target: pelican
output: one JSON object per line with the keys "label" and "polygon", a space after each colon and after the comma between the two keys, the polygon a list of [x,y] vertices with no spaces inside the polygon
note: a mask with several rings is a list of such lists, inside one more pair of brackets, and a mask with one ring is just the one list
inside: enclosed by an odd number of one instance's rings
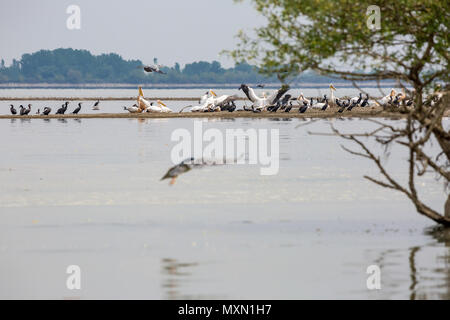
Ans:
{"label": "pelican", "polygon": [[99,106],[99,102],[100,102],[98,99],[97,103],[96,101],[92,108],[92,110],[100,110]]}
{"label": "pelican", "polygon": [[[215,111],[221,111],[221,107],[225,106],[226,105],[230,102],[236,100],[238,97],[234,95],[223,95],[218,97],[216,93],[212,90],[210,88],[209,93],[212,95],[206,99],[206,103],[211,104],[212,104],[213,108],[209,107]],[[217,106],[218,107],[220,108],[218,110]]]}
{"label": "pelican", "polygon": [[126,110],[130,113],[139,113],[143,111],[135,104],[134,105],[130,107],[125,107],[124,105],[124,110]]}
{"label": "pelican", "polygon": [[335,102],[334,93],[335,90],[336,92],[336,89],[332,83],[331,82],[329,86],[330,92],[330,98],[331,106],[334,106]]}
{"label": "pelican", "polygon": [[385,105],[386,105],[393,100],[393,99],[396,94],[396,93],[395,89],[391,89],[391,91],[389,95],[387,95],[381,99],[379,104],[384,106]]}
{"label": "pelican", "polygon": [[199,105],[193,106],[194,105],[190,105],[183,107],[179,112],[179,113],[184,112],[182,111],[188,108],[192,108],[188,111],[193,112],[204,112],[208,110],[208,106],[203,105]]}
{"label": "pelican", "polygon": [[44,115],[48,115],[51,111],[51,108],[47,107],[45,107],[42,114]]}
{"label": "pelican", "polygon": [[233,101],[234,97],[230,99],[230,96],[222,96],[218,98],[214,91],[210,89],[199,99],[199,105],[194,106],[190,105],[186,106],[179,111],[181,113],[184,109],[190,108],[189,112],[202,112],[219,111],[221,110],[220,106],[225,106],[228,102]]}
{"label": "pelican", "polygon": [[161,110],[161,112],[165,113],[169,113],[174,112],[171,109],[166,106],[167,105],[162,102],[163,101],[157,100],[157,103]]}
{"label": "pelican", "polygon": [[11,103],[10,111],[12,115],[16,115],[17,113],[17,111]]}
{"label": "pelican", "polygon": [[141,101],[143,100],[147,103],[146,106],[145,111],[151,113],[169,113],[173,111],[167,107],[162,101],[158,100],[157,99],[156,105],[152,103],[150,103],[142,98],[141,97]]}
{"label": "pelican", "polygon": [[300,94],[296,100],[299,102],[302,102],[302,105],[306,100],[307,104],[309,101],[305,98],[303,93],[301,91]]}
{"label": "pelican", "polygon": [[211,89],[205,93],[200,99],[199,101],[199,105],[203,105],[209,97],[211,90]]}
{"label": "pelican", "polygon": [[82,105],[81,101],[78,105],[78,107],[71,113],[74,114],[78,114],[81,109],[81,103]]}
{"label": "pelican", "polygon": [[139,87],[139,95],[137,100],[137,104],[140,110],[152,113],[169,113],[173,111],[165,105],[162,101],[158,100],[157,101],[157,105],[155,105],[144,99],[144,95],[142,89],[142,87]]}
{"label": "pelican", "polygon": [[311,108],[320,109],[323,111],[327,109],[328,105],[328,100],[325,94],[325,99],[324,97],[325,102],[319,102],[311,106],[313,107]]}
{"label": "pelican", "polygon": [[140,67],[144,69],[144,71],[145,71],[149,73],[153,72],[163,74],[167,74],[159,69],[161,69],[164,66],[156,64],[155,65],[143,66]]}
{"label": "pelican", "polygon": [[278,90],[268,96],[264,93],[262,98],[257,96],[252,88],[243,83],[239,88],[240,91],[241,89],[252,103],[252,109],[255,111],[260,112],[269,106],[275,105],[280,98],[289,90],[289,85],[284,85]]}

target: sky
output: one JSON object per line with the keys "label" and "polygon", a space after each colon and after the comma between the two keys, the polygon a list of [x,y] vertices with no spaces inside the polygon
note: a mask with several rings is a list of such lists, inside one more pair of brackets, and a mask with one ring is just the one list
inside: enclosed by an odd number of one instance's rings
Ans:
{"label": "sky", "polygon": [[[43,49],[69,48],[86,49],[95,54],[115,52],[119,54],[125,59],[139,59],[147,64],[153,63],[153,58],[157,57],[160,63],[171,67],[176,61],[182,65],[201,60],[208,61],[219,60],[226,68],[235,64],[232,60],[218,54],[225,49],[233,49],[238,41],[235,37],[239,30],[250,31],[265,21],[258,15],[249,0],[237,3],[232,0],[131,0],[124,1],[88,0],[1,0],[0,5],[0,34],[1,44],[0,57],[9,65],[13,58],[18,59],[25,53],[30,53]],[[77,5],[80,9],[81,24],[79,30],[71,30],[67,28],[67,21],[71,14],[65,13],[70,5]]]}

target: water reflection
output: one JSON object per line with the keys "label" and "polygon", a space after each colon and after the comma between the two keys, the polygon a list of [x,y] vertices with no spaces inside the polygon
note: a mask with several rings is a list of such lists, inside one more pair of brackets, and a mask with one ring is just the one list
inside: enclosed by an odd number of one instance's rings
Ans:
{"label": "water reflection", "polygon": [[[432,281],[431,286],[424,286],[423,291],[423,295],[417,296],[421,299],[425,299],[429,298],[436,299],[450,299],[450,229],[441,227],[440,226],[425,230],[425,234],[430,236],[435,240],[433,247],[438,249],[438,253],[435,261],[431,261],[433,267],[428,270],[432,275],[424,277],[424,282],[428,281]],[[422,269],[419,264],[418,269],[416,265],[414,270],[420,270],[422,273]],[[416,250],[416,255],[418,250]],[[428,290],[430,290],[429,295]],[[422,294],[420,291],[419,294]]]}
{"label": "water reflection", "polygon": [[184,282],[188,281],[192,273],[192,268],[198,265],[195,263],[186,263],[180,262],[175,259],[165,258],[161,260],[162,268],[162,273],[165,278],[162,285],[164,291],[167,299],[175,300],[182,299],[192,299],[196,297],[194,297],[180,292]]}
{"label": "water reflection", "polygon": [[[427,242],[422,245],[412,246],[406,250],[402,249],[389,249],[383,251],[375,262],[379,265],[382,271],[382,291],[388,294],[388,298],[408,298],[412,300],[439,299],[450,300],[450,229],[446,229],[441,227],[434,227],[425,230],[425,234],[431,241]],[[399,297],[398,294],[402,295],[401,283],[406,283],[409,294],[405,297]],[[399,271],[406,262],[408,266],[408,274],[406,275]]]}

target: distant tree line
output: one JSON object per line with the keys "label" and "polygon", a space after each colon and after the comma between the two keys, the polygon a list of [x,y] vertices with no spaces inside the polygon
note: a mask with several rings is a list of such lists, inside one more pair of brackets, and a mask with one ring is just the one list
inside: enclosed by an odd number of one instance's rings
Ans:
{"label": "distant tree line", "polygon": [[[208,62],[202,61],[186,64],[182,69],[177,62],[173,67],[163,67],[162,70],[167,74],[146,74],[141,67],[143,63],[139,60],[125,60],[119,55],[114,53],[97,55],[93,55],[87,50],[70,49],[43,50],[30,54],[23,54],[20,60],[13,59],[11,66],[6,66],[2,58],[0,66],[0,83],[54,83],[58,84],[67,83],[71,84],[88,83],[131,83],[165,84],[238,83],[273,83],[278,81],[276,76],[268,76],[260,74],[256,68],[246,63],[238,63],[232,68],[223,68],[218,61]],[[302,75],[302,81],[315,82],[325,82],[329,80],[312,73]]]}

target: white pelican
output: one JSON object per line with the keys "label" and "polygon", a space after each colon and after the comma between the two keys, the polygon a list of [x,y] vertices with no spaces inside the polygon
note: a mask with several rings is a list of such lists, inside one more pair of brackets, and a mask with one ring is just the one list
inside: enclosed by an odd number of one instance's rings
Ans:
{"label": "white pelican", "polygon": [[391,91],[389,95],[387,95],[381,99],[379,104],[382,105],[387,105],[388,103],[393,101],[394,97],[396,94],[396,93],[395,89],[391,89]]}
{"label": "white pelican", "polygon": [[166,106],[163,102],[159,100],[157,101],[157,105],[154,105],[148,101],[144,99],[144,95],[141,87],[139,87],[139,95],[137,100],[139,108],[142,112],[143,111],[155,113],[167,113],[172,112],[172,110]]}
{"label": "white pelican", "polygon": [[336,89],[332,83],[331,82],[329,86],[330,92],[330,98],[331,106],[334,106],[335,104],[334,91],[336,91]]}
{"label": "white pelican", "polygon": [[206,100],[208,99],[210,94],[212,90],[211,89],[208,91],[202,96],[201,97],[199,101],[199,105],[201,105],[205,104]]}
{"label": "white pelican", "polygon": [[264,110],[267,106],[272,106],[277,103],[277,102],[289,89],[289,85],[284,85],[278,90],[268,96],[264,93],[262,98],[257,96],[252,88],[244,84],[239,87],[239,90],[243,90],[248,99],[253,103],[251,107],[255,110],[260,111]]}
{"label": "white pelican", "polygon": [[303,92],[300,92],[300,94],[298,98],[297,97],[297,101],[301,102],[303,105],[303,102],[309,102],[304,96]]}
{"label": "white pelican", "polygon": [[129,107],[123,107],[125,111],[126,110],[129,111],[131,113],[139,113],[143,111],[135,104],[133,106]]}
{"label": "white pelican", "polygon": [[163,66],[161,65],[151,65],[147,66],[142,66],[141,68],[145,69],[143,70],[150,73],[153,72],[154,72],[162,74],[166,74],[166,73],[160,70]]}
{"label": "white pelican", "polygon": [[204,105],[200,106],[200,105],[195,106],[191,105],[189,105],[184,107],[178,112],[181,113],[184,109],[191,108],[189,111],[192,112],[205,112],[209,110],[208,105]]}
{"label": "white pelican", "polygon": [[189,111],[192,112],[204,112],[221,111],[221,108],[228,104],[230,101],[234,101],[238,96],[221,95],[223,96],[218,97],[214,91],[210,89],[201,97],[197,106],[189,105],[183,108],[179,112],[181,113],[184,109],[191,108]]}
{"label": "white pelican", "polygon": [[209,92],[211,95],[210,97],[206,99],[206,102],[212,104],[213,107],[209,109],[213,109],[213,111],[220,111],[222,107],[226,105],[231,101],[235,101],[238,97],[234,95],[223,95],[218,97],[216,93],[212,90],[210,88]]}
{"label": "white pelican", "polygon": [[161,112],[165,113],[169,113],[174,112],[171,109],[166,106],[166,104],[159,100],[157,100],[157,105],[161,110]]}
{"label": "white pelican", "polygon": [[323,111],[327,109],[328,105],[328,100],[329,99],[325,98],[325,102],[319,102],[315,104],[314,103],[311,107],[315,109],[319,109],[323,110]]}

